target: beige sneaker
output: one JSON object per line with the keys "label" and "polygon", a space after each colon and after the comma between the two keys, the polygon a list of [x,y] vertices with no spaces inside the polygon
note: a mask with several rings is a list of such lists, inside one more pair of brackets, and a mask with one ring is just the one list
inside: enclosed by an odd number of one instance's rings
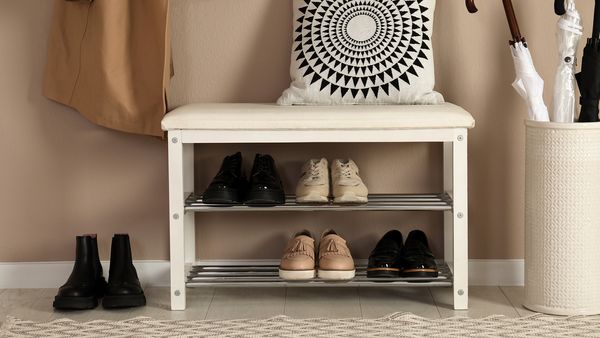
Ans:
{"label": "beige sneaker", "polygon": [[325,280],[348,280],[354,278],[355,274],[355,268],[353,259],[345,240],[338,235],[334,230],[327,230],[321,235],[321,239],[319,245],[319,260],[318,277]]}
{"label": "beige sneaker", "polygon": [[324,158],[320,159],[312,159],[305,163],[302,168],[302,173],[296,188],[296,202],[301,203],[327,203],[330,189],[328,166],[328,161]]}
{"label": "beige sneaker", "polygon": [[280,278],[287,280],[300,280],[311,279],[315,277],[315,251],[314,240],[309,231],[305,230],[301,232],[296,233],[288,243],[285,249],[280,263],[279,272]]}
{"label": "beige sneaker", "polygon": [[350,159],[345,160],[335,159],[331,167],[331,171],[333,191],[334,203],[366,203],[368,200],[368,190],[359,175],[359,170],[354,161]]}

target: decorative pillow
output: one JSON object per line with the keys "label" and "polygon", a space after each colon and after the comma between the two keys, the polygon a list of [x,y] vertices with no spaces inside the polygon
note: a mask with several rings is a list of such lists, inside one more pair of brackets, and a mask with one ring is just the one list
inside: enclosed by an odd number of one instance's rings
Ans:
{"label": "decorative pillow", "polygon": [[294,0],[294,39],[291,68],[292,83],[277,102],[281,105],[357,104],[438,104],[443,102],[443,97],[433,90],[435,79],[431,38],[436,0]]}

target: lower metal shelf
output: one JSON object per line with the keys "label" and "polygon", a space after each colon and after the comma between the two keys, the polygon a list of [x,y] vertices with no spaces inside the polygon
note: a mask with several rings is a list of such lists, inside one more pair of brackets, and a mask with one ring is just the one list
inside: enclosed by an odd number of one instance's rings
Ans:
{"label": "lower metal shelf", "polygon": [[287,281],[278,277],[278,265],[244,265],[222,266],[193,266],[189,272],[186,285],[190,287],[204,287],[208,286],[229,287],[271,287],[275,286],[294,287],[341,287],[345,286],[352,287],[360,286],[375,287],[398,286],[423,287],[438,286],[451,286],[453,282],[451,271],[446,263],[438,261],[439,276],[435,278],[366,278],[366,266],[357,266],[355,279],[347,281],[327,281],[316,278],[302,281]]}

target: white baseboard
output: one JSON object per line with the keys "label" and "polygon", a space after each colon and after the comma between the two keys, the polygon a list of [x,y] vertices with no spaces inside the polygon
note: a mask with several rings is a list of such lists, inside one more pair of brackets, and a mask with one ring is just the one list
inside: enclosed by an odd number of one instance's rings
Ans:
{"label": "white baseboard", "polygon": [[[8,289],[21,288],[56,288],[62,285],[66,280],[70,274],[73,267],[73,262],[19,262],[15,263],[0,263],[0,289],[4,288]],[[169,261],[146,260],[146,261],[134,261],[138,275],[144,286],[169,286]],[[109,270],[109,261],[102,262],[105,277],[107,277]]]}
{"label": "white baseboard", "polygon": [[[65,282],[70,273],[74,262],[30,262],[0,263],[0,289],[25,288],[57,288]],[[524,260],[479,260],[475,259],[469,261],[469,285],[489,285],[512,286],[524,285]],[[144,286],[169,286],[169,261],[146,260],[134,262],[140,279]],[[108,262],[102,262],[106,277],[108,274]]]}

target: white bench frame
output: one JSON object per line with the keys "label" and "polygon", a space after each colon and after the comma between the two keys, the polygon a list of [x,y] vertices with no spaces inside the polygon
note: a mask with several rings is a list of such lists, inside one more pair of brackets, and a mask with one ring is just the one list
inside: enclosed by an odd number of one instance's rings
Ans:
{"label": "white bench frame", "polygon": [[315,130],[206,130],[196,129],[168,130],[169,197],[170,219],[171,305],[172,310],[184,310],[186,306],[186,275],[190,267],[196,262],[195,229],[195,212],[185,213],[184,206],[186,197],[194,191],[194,144],[245,143],[371,143],[436,142],[443,143],[444,190],[453,198],[453,210],[444,212],[444,257],[453,273],[454,309],[461,310],[468,308],[468,221],[467,128],[458,128],[415,129]]}

